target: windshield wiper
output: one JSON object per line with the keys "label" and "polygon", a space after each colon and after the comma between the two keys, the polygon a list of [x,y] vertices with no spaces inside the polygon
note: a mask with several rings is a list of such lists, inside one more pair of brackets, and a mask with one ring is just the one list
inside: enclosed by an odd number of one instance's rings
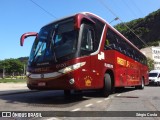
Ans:
{"label": "windshield wiper", "polygon": [[37,58],[37,55],[41,47],[42,48],[44,44],[43,42],[39,47],[33,58],[32,62],[36,62],[39,58],[38,56]]}

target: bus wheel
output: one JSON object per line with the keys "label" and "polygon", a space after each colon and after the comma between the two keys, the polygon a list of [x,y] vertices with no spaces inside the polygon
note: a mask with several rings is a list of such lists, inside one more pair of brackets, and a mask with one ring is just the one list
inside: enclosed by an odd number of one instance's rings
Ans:
{"label": "bus wheel", "polygon": [[69,97],[71,95],[71,91],[69,90],[64,90],[64,95],[65,97]]}
{"label": "bus wheel", "polygon": [[102,92],[104,97],[107,97],[111,94],[112,90],[112,83],[110,74],[106,73],[104,77],[104,86]]}
{"label": "bus wheel", "polygon": [[160,86],[160,82],[158,80],[157,85],[158,86]]}
{"label": "bus wheel", "polygon": [[144,89],[144,79],[142,77],[141,81],[141,85],[135,87],[138,89]]}

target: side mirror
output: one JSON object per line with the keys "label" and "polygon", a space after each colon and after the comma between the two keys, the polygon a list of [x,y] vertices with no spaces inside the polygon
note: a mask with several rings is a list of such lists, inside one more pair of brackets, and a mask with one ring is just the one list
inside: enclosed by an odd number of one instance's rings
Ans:
{"label": "side mirror", "polygon": [[20,44],[22,47],[24,43],[24,39],[31,36],[36,36],[37,38],[38,34],[39,33],[33,32],[27,32],[29,33],[25,33],[21,36],[20,40]]}

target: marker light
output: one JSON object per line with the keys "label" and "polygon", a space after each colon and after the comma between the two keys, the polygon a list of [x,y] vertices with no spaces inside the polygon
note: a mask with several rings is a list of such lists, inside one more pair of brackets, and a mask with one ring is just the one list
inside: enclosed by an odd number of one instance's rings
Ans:
{"label": "marker light", "polygon": [[75,83],[75,80],[73,78],[69,80],[69,82],[71,85]]}

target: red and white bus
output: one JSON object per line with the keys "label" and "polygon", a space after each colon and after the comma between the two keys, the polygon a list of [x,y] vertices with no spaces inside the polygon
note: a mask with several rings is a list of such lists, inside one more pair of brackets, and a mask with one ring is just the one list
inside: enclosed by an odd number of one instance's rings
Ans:
{"label": "red and white bus", "polygon": [[112,93],[115,87],[121,87],[134,86],[138,88],[143,89],[145,84],[146,85],[149,83],[148,78],[148,70],[146,57],[134,45],[115,29],[109,25],[106,21],[94,14],[85,12],[86,13],[79,13],[75,15],[55,21],[42,27],[39,33],[33,32],[26,33],[21,36],[20,43],[23,47],[24,39],[30,36],[34,36],[36,37],[31,50],[30,56],[28,61],[27,78],[27,85],[29,89],[46,90],[64,90],[64,94],[69,95],[71,90],[88,90],[92,89],[99,90],[101,89],[104,96],[108,96],[111,92]]}

